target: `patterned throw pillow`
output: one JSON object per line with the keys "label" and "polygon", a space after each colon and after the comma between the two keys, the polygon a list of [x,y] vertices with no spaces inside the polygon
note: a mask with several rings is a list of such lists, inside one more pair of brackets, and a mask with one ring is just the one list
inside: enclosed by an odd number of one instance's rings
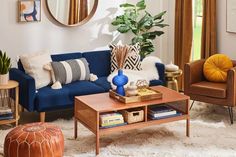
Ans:
{"label": "patterned throw pillow", "polygon": [[89,80],[90,78],[90,72],[87,60],[85,58],[81,58],[79,59],[69,60],[65,61],[55,62],[51,62],[51,63],[55,77],[55,80],[60,82],[62,84],[66,84],[70,83],[74,81],[81,80]]}
{"label": "patterned throw pillow", "polygon": [[[139,54],[139,52],[140,46],[138,44],[134,45],[116,46],[118,45],[110,44],[111,54],[111,72],[113,72],[118,69],[120,68],[124,69],[137,70],[141,70],[141,58]],[[117,54],[118,54],[121,53],[125,54],[124,61],[121,62],[123,62],[122,67],[119,67],[117,60]],[[121,48],[122,46],[124,51],[128,51],[124,53],[122,52],[121,52],[122,48]]]}

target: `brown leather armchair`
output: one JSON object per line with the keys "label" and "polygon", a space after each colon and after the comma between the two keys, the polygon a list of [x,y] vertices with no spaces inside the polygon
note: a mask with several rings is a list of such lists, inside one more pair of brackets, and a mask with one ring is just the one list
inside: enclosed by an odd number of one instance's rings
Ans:
{"label": "brown leather armchair", "polygon": [[185,64],[184,71],[184,94],[188,95],[193,101],[192,105],[191,106],[192,108],[194,101],[198,101],[215,104],[224,106],[228,106],[231,124],[233,124],[233,107],[236,106],[236,61],[233,61],[234,65],[234,67],[228,71],[227,78],[227,82],[225,83],[216,83],[207,81],[204,76],[203,71],[203,66],[205,61],[203,58],[202,60],[198,60],[187,64]]}

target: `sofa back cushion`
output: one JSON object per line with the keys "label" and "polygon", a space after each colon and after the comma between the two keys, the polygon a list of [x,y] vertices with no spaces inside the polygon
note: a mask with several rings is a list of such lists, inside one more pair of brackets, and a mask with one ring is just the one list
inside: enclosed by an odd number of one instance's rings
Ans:
{"label": "sofa back cushion", "polygon": [[110,74],[110,59],[111,55],[110,50],[105,50],[103,51],[98,51],[86,52],[82,53],[82,56],[88,61],[89,65],[90,73],[92,73],[98,76],[98,77],[102,77],[107,76]]}
{"label": "sofa back cushion", "polygon": [[51,55],[52,59],[52,61],[63,61],[67,60],[76,59],[82,58],[82,53],[78,52],[74,52],[76,53],[70,53],[56,54]]}

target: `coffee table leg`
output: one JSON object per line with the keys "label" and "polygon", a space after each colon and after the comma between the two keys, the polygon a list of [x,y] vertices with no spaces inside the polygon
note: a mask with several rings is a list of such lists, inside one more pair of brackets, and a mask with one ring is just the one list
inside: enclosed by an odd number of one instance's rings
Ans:
{"label": "coffee table leg", "polygon": [[99,134],[98,132],[96,135],[96,155],[100,154],[99,153],[99,149],[100,145],[99,147],[100,143],[100,139]]}
{"label": "coffee table leg", "polygon": [[78,119],[74,118],[74,138],[77,139],[77,120]]}
{"label": "coffee table leg", "polygon": [[186,136],[189,137],[190,137],[190,121],[189,117],[186,121]]}

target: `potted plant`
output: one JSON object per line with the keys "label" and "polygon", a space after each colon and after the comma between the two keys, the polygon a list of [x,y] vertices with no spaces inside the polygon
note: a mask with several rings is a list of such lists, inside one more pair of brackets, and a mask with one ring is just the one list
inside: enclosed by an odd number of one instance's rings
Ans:
{"label": "potted plant", "polygon": [[150,53],[154,52],[154,48],[153,41],[157,36],[161,36],[164,32],[160,30],[157,30],[157,28],[163,28],[169,25],[167,24],[162,23],[164,22],[163,15],[167,12],[165,11],[164,11],[154,16],[153,16],[144,9],[146,9],[146,5],[145,0],[140,0],[137,4],[133,4],[127,3],[121,4],[120,6],[124,11],[123,15],[121,15],[117,16],[115,20],[112,21],[112,25],[117,27],[117,31],[121,33],[126,33],[131,31],[134,35],[131,42],[134,46],[134,44],[139,43],[140,45],[140,56],[143,58],[150,54]]}
{"label": "potted plant", "polygon": [[9,79],[9,71],[11,67],[11,59],[7,56],[6,52],[3,53],[0,49],[0,85],[6,85],[8,83]]}

